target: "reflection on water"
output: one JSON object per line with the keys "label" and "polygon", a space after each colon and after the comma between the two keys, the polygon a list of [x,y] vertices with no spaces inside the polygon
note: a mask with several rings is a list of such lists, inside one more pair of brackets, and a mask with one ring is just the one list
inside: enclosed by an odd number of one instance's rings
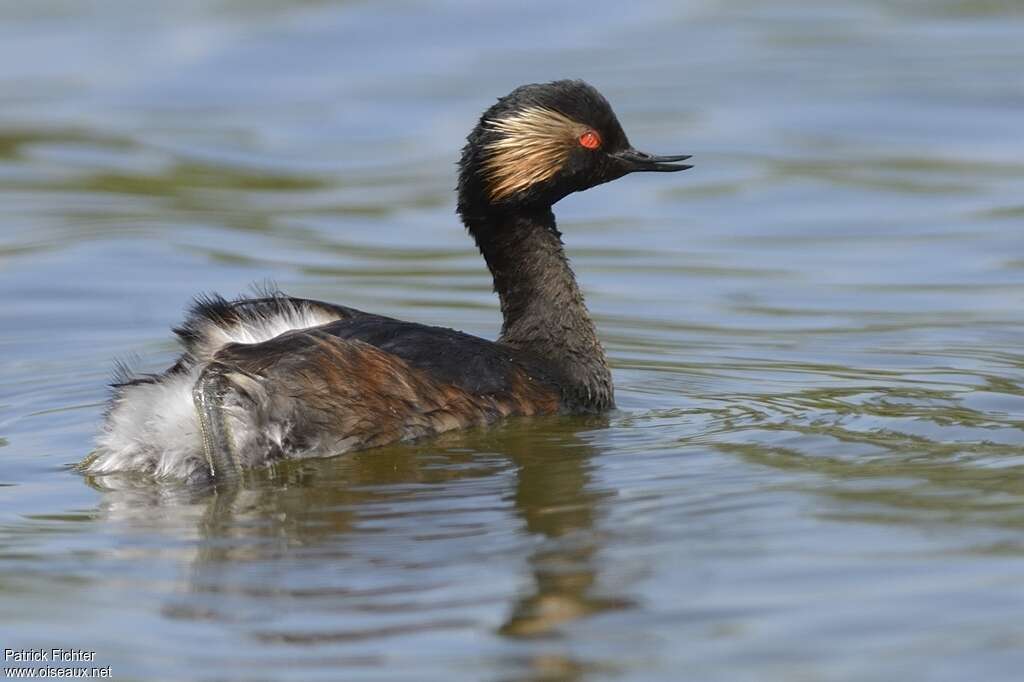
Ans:
{"label": "reflection on water", "polygon": [[[292,462],[252,474],[236,485],[221,484],[207,489],[161,486],[133,477],[109,476],[88,481],[103,494],[96,519],[178,547],[156,550],[184,564],[182,583],[161,606],[161,615],[179,621],[229,624],[253,640],[275,648],[368,642],[420,632],[488,628],[508,637],[537,637],[559,633],[561,626],[589,614],[630,606],[629,600],[601,592],[599,557],[603,532],[596,525],[597,503],[612,493],[595,487],[590,475],[594,450],[585,437],[590,430],[607,425],[603,419],[551,420],[543,431],[521,423],[424,445],[387,448],[338,461]],[[479,618],[478,607],[502,606],[508,597],[502,587],[457,574],[476,563],[485,574],[488,563],[511,561],[525,565],[531,578],[514,589],[507,615],[495,624]],[[573,660],[548,654],[529,664],[562,671],[575,667]],[[140,548],[114,552],[119,560],[131,559]],[[323,627],[327,616],[341,627]]]}
{"label": "reflection on water", "polygon": [[[674,679],[682,669],[695,680],[1016,679],[1023,649],[1024,489],[1024,169],[1020,145],[1024,16],[1013,3],[897,0],[762,3],[744,0],[616,4],[263,2],[82,3],[51,1],[0,5],[0,621],[3,646],[83,647],[121,676],[136,679]],[[290,292],[494,337],[499,317],[487,273],[453,212],[454,161],[466,130],[489,102],[519,82],[583,76],[606,92],[638,147],[691,152],[698,167],[678,177],[630,178],[563,201],[557,214],[613,366],[620,410],[601,420],[526,420],[437,440],[255,472],[237,487],[200,490],[117,476],[85,481],[67,466],[90,450],[113,357],[130,357],[143,370],[162,368],[175,353],[168,331],[194,293],[215,290],[230,295],[269,279]]]}

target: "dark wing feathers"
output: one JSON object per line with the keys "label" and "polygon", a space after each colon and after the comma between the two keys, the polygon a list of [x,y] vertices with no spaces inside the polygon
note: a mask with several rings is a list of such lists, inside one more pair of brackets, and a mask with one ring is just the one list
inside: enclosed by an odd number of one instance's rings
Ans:
{"label": "dark wing feathers", "polygon": [[[196,299],[184,324],[175,330],[187,350],[191,350],[209,323],[226,326],[280,313],[287,307],[291,309],[304,308],[318,310],[339,317],[336,321],[317,327],[324,333],[342,339],[361,341],[398,357],[410,366],[426,372],[439,381],[452,384],[472,393],[487,394],[507,390],[519,372],[524,372],[538,382],[555,384],[556,378],[543,363],[527,354],[499,344],[451,329],[402,321],[320,301],[287,297],[279,293],[268,292],[264,297],[230,301],[214,294]],[[284,335],[291,339],[290,343],[302,343],[297,336]]]}
{"label": "dark wing feathers", "polygon": [[364,314],[363,316],[340,320],[321,327],[321,331],[341,339],[359,340],[400,358],[411,366],[426,372],[439,381],[452,384],[472,393],[489,394],[507,390],[519,373],[525,373],[541,383],[554,383],[554,377],[538,360],[511,348],[447,328],[435,327]]}
{"label": "dark wing feathers", "polygon": [[[179,360],[162,375],[133,375],[126,363],[119,364],[115,374],[115,398],[134,384],[157,383],[170,376],[194,370],[204,362],[203,375],[213,371],[226,383],[221,399],[235,439],[233,448],[252,465],[280,457],[322,456],[430,435],[453,429],[486,424],[504,416],[558,413],[562,399],[556,378],[543,363],[522,351],[449,329],[399,321],[340,306],[277,295],[231,301],[215,295],[197,298],[185,322],[175,331],[185,348]],[[214,333],[251,322],[257,327],[278,315],[303,323],[323,319],[334,320],[307,328],[295,328],[258,343],[232,343],[233,335]],[[322,313],[310,316],[294,316],[295,311]]]}
{"label": "dark wing feathers", "polygon": [[[339,319],[313,328],[294,330],[256,344],[228,344],[215,353],[213,360],[241,372],[273,378],[269,386],[295,385],[282,377],[292,372],[300,383],[313,369],[331,374],[329,382],[319,388],[337,393],[331,404],[348,397],[371,400],[373,391],[397,390],[396,385],[370,375],[374,370],[399,378],[407,374],[418,409],[439,411],[441,420],[448,405],[461,405],[463,410],[476,399],[487,414],[531,413],[558,411],[558,377],[542,362],[526,352],[450,329],[406,322],[324,302],[287,297],[272,291],[259,298],[229,300],[215,294],[196,298],[184,323],[174,330],[184,347],[184,353],[165,375],[187,371],[197,363],[197,352],[212,324],[224,329],[295,310],[314,310]],[[114,383],[122,385],[160,381],[157,375],[135,375],[124,365],[118,365]],[[337,371],[329,371],[331,360],[340,364]],[[397,409],[389,402],[389,410]]]}
{"label": "dark wing feathers", "polygon": [[[487,424],[506,416],[557,413],[561,402],[554,386],[537,380],[512,361],[505,361],[503,383],[492,380],[486,391],[467,390],[466,374],[456,375],[450,367],[434,368],[417,366],[397,354],[357,338],[336,336],[335,324],[289,332],[259,344],[229,344],[216,353],[211,364],[238,387],[226,400],[243,408],[247,427],[236,430],[242,439],[234,444],[241,453],[279,452],[279,456],[306,456],[311,453],[332,454],[418,438],[454,429]],[[448,338],[449,349],[458,343]],[[267,438],[277,432],[276,442]]]}

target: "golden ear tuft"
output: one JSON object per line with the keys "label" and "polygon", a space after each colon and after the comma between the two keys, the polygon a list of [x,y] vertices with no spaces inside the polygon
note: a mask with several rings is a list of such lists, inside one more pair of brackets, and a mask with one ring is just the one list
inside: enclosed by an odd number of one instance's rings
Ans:
{"label": "golden ear tuft", "polygon": [[587,127],[554,110],[538,106],[526,108],[506,118],[487,121],[486,126],[500,134],[500,138],[486,146],[486,158],[483,165],[487,177],[491,199],[498,202],[533,185],[551,179],[564,165],[570,152],[580,137],[589,131]]}

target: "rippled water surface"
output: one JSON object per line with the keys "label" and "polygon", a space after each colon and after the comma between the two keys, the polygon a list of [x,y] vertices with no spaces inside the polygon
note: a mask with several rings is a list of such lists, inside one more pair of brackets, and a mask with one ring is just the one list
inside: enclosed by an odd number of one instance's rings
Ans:
{"label": "rippled water surface", "polygon": [[[37,2],[0,5],[0,647],[84,647],[121,679],[652,680],[1012,680],[1024,664],[1024,35],[1021,4],[994,0],[698,1],[638,3],[298,2]],[[620,410],[598,419],[539,419],[262,472],[243,488],[213,493],[129,478],[86,479],[68,467],[90,451],[113,358],[133,355],[144,371],[165,367],[176,351],[168,331],[197,291],[236,293],[267,279],[289,292],[494,337],[500,320],[486,270],[453,214],[454,159],[481,109],[520,82],[584,76],[607,94],[636,146],[660,153],[693,152],[697,168],[684,174],[633,177],[566,199],[557,208],[567,244],[614,366]]]}

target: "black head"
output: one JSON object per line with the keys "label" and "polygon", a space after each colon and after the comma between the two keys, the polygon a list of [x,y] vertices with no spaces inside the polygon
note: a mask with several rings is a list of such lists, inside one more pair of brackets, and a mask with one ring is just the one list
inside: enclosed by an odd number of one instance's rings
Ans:
{"label": "black head", "polygon": [[549,83],[524,85],[499,100],[485,112],[467,140],[460,163],[459,194],[459,211],[464,214],[497,209],[548,207],[570,193],[584,190],[636,171],[680,171],[692,166],[675,163],[690,158],[686,155],[657,157],[634,150],[606,99],[593,87],[580,80],[562,80]]}

